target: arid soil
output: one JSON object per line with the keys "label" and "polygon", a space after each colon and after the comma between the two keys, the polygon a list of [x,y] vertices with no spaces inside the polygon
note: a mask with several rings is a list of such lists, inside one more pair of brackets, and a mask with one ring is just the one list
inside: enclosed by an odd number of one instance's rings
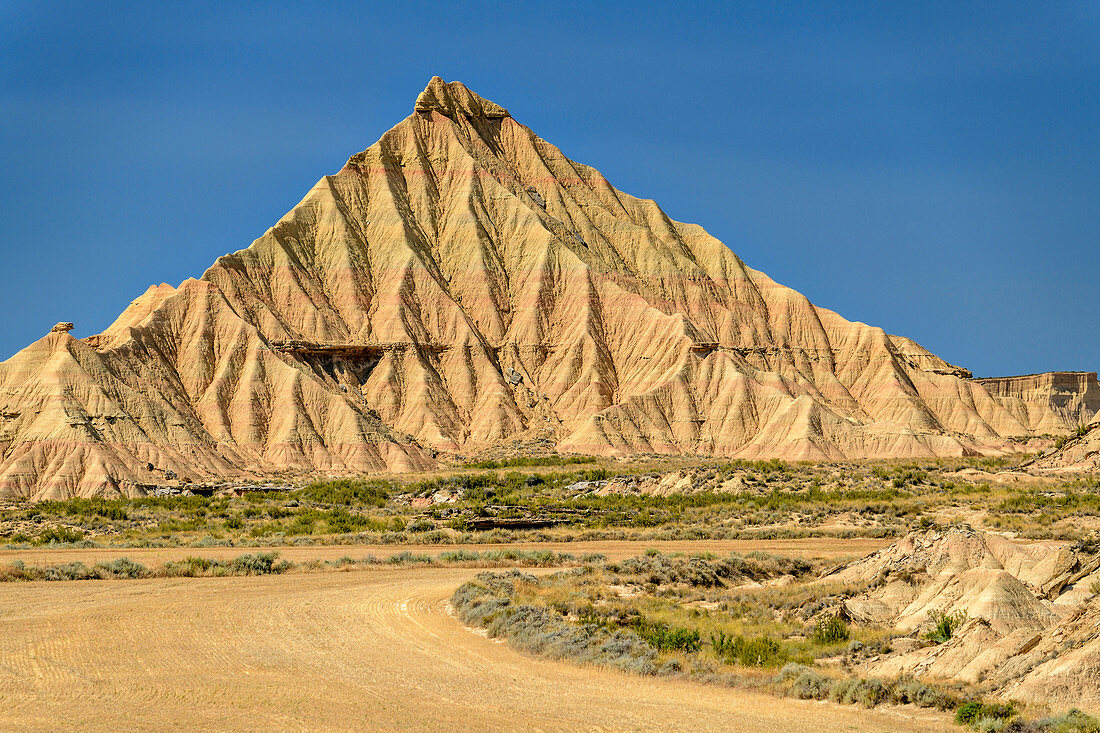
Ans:
{"label": "arid soil", "polygon": [[627,675],[527,657],[469,630],[447,612],[446,598],[476,570],[421,568],[260,577],[4,584],[0,594],[0,729],[57,730],[59,722],[78,730],[607,730],[883,731],[952,730],[947,716],[907,707],[869,710],[827,703],[798,701],[674,680]]}

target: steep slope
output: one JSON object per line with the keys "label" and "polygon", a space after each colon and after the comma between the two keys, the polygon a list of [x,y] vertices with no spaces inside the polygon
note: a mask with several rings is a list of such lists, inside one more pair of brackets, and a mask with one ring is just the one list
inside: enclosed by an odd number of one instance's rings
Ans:
{"label": "steep slope", "polygon": [[1011,449],[1004,437],[1028,435],[1067,419],[1036,398],[1015,395],[1009,407],[984,385],[905,338],[841,318],[754,270],[700,227],[670,220],[655,203],[620,193],[595,169],[571,161],[503,110],[460,85],[433,78],[408,117],[315,186],[298,205],[248,248],[222,257],[197,281],[149,289],[103,333],[79,343],[66,334],[46,336],[0,366],[0,493],[33,496],[139,489],[172,474],[194,481],[291,473],[408,470],[430,465],[436,450],[468,452],[503,442],[548,439],[562,450],[605,454],[664,452],[810,459],[960,454]]}

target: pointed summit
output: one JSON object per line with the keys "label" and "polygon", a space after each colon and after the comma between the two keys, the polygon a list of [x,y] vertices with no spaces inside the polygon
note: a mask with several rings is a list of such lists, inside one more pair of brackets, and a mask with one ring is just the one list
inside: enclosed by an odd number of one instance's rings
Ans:
{"label": "pointed summit", "polygon": [[983,383],[903,337],[844,319],[745,265],[730,249],[697,226],[673,221],[654,203],[618,191],[595,169],[577,163],[466,86],[434,77],[417,99],[414,111],[336,173],[323,177],[287,215],[245,249],[219,258],[199,279],[151,288],[102,333],[77,341],[65,329],[43,338],[0,365],[0,497],[53,498],[109,492],[141,493],[170,479],[193,484],[423,469],[435,465],[440,451],[458,456],[546,449],[605,455],[656,453],[802,460],[1001,453],[1025,449],[1020,439],[1070,430],[1095,418],[1095,375],[1074,383],[1072,399],[1042,382]]}
{"label": "pointed summit", "polygon": [[446,82],[438,76],[433,76],[424,90],[418,97],[413,109],[417,113],[437,112],[449,118],[453,119],[460,115],[466,117],[503,118],[510,116],[507,110],[491,101],[484,99],[470,90],[460,82]]}

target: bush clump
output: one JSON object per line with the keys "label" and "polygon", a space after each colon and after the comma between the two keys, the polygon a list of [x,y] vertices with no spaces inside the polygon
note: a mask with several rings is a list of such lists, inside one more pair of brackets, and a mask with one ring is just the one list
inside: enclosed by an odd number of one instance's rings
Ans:
{"label": "bush clump", "polygon": [[743,666],[754,667],[776,667],[786,662],[788,656],[779,641],[766,636],[758,636],[751,638],[746,638],[739,635],[728,635],[723,632],[719,632],[711,637],[711,646],[717,656],[727,663],[737,663]]}
{"label": "bush clump", "polygon": [[1011,704],[985,703],[977,701],[970,701],[959,706],[954,719],[958,723],[979,729],[999,729],[990,725],[1003,724],[1018,714]]}
{"label": "bush clump", "polygon": [[818,700],[827,699],[833,679],[819,673],[808,666],[795,663],[789,663],[783,667],[778,678],[779,682],[787,684],[787,694],[798,699]]}
{"label": "bush clump", "polygon": [[925,635],[926,638],[937,643],[945,643],[951,639],[954,633],[967,619],[967,614],[961,610],[951,614],[941,611],[933,612],[932,616],[933,626]]}
{"label": "bush clump", "polygon": [[666,623],[647,620],[643,617],[637,617],[631,624],[632,629],[644,640],[659,651],[674,650],[689,652],[698,651],[701,647],[701,636],[699,631],[682,627],[673,627]]}
{"label": "bush clump", "polygon": [[867,708],[872,708],[887,699],[888,693],[888,687],[883,681],[876,679],[867,680],[863,679],[844,679],[835,681],[829,690],[829,700],[844,704],[859,704]]}
{"label": "bush clump", "polygon": [[1078,709],[1074,708],[1061,715],[1045,718],[1036,722],[1036,727],[1042,731],[1052,733],[1100,733],[1100,720]]}
{"label": "bush clump", "polygon": [[45,567],[37,566],[28,566],[22,561],[14,561],[0,571],[0,581],[62,581],[108,579],[131,579],[147,577],[153,574],[146,567],[127,558],[120,558],[106,563],[102,562],[90,567],[79,561]]}
{"label": "bush clump", "polygon": [[892,682],[875,679],[833,678],[820,673],[811,667],[802,664],[792,663],[783,667],[776,681],[786,694],[799,699],[830,700],[845,704],[859,704],[869,708],[887,701],[896,704],[914,704],[921,707],[951,710],[958,705],[957,699],[949,693],[910,679],[900,679]]}
{"label": "bush clump", "polygon": [[85,536],[83,532],[74,528],[60,526],[58,527],[49,527],[41,533],[35,538],[34,543],[38,545],[57,544],[69,544],[79,542],[83,540]]}
{"label": "bush clump", "polygon": [[538,579],[517,571],[505,573],[482,573],[456,590],[452,598],[452,604],[460,618],[467,623],[483,626],[491,637],[503,637],[516,649],[555,658],[566,658],[585,663],[594,663],[646,675],[657,674],[657,651],[631,629],[610,630],[598,624],[573,625],[563,615],[547,607],[512,603],[518,585],[534,585]]}
{"label": "bush clump", "polygon": [[141,564],[126,558],[119,558],[108,563],[98,563],[95,568],[101,575],[101,577],[110,577],[122,579],[133,579],[146,577],[150,575],[148,568]]}
{"label": "bush clump", "polygon": [[834,615],[819,621],[814,628],[812,636],[814,641],[819,644],[832,644],[847,641],[850,637],[850,630],[847,624],[838,616]]}
{"label": "bush clump", "polygon": [[389,498],[390,484],[384,481],[370,481],[344,478],[310,483],[297,494],[299,498],[319,503],[349,506],[355,505],[362,506],[383,507]]}

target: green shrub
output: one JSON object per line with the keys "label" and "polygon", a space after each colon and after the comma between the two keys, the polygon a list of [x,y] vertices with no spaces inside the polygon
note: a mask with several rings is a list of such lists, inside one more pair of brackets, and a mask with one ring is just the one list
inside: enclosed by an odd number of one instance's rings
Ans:
{"label": "green shrub", "polygon": [[951,695],[943,691],[912,679],[903,679],[895,682],[890,691],[890,700],[896,704],[913,704],[919,707],[930,708],[934,707],[943,710],[951,709],[956,707],[956,702]]}
{"label": "green shrub", "polygon": [[723,632],[719,632],[711,637],[711,646],[717,656],[727,663],[737,663],[743,666],[770,667],[775,667],[779,666],[787,661],[788,655],[779,642],[769,637],[761,636],[747,639],[739,635],[727,635]]}
{"label": "green shrub", "polygon": [[354,505],[380,507],[384,506],[388,499],[391,486],[389,482],[345,478],[332,480],[313,482],[297,493],[299,498],[320,503],[350,506]]}
{"label": "green shrub", "polygon": [[926,638],[937,643],[944,643],[950,640],[955,632],[967,619],[967,614],[962,610],[949,614],[942,611],[933,612],[931,616],[933,623],[933,627],[925,635]]}
{"label": "green shrub", "polygon": [[829,690],[829,699],[844,704],[859,704],[867,708],[873,708],[888,697],[888,687],[880,680],[874,679],[870,680],[858,679],[843,679],[834,681]]}
{"label": "green shrub", "polygon": [[846,641],[850,638],[850,630],[847,624],[838,616],[834,615],[819,621],[816,625],[813,632],[813,640],[819,644],[831,644]]}
{"label": "green shrub", "polygon": [[41,545],[59,543],[73,543],[83,541],[85,534],[78,529],[67,527],[50,527],[45,530],[34,539],[35,544]]}
{"label": "green shrub", "polygon": [[126,558],[119,558],[108,563],[98,563],[94,568],[105,576],[124,579],[133,579],[145,577],[150,574],[147,568],[143,565]]}
{"label": "green shrub", "polygon": [[267,553],[245,554],[231,560],[226,567],[228,571],[226,574],[237,575],[261,575],[283,573],[293,565],[284,561],[278,561],[278,552],[269,552]]}
{"label": "green shrub", "polygon": [[698,651],[701,647],[701,637],[699,631],[682,627],[673,627],[666,623],[650,621],[644,618],[640,617],[633,621],[631,628],[645,641],[659,651],[674,650],[689,652]]}
{"label": "green shrub", "polygon": [[396,565],[419,564],[431,564],[432,558],[428,555],[420,553],[414,553],[407,551],[403,551],[390,556],[385,562]]}
{"label": "green shrub", "polygon": [[49,500],[38,503],[35,508],[39,513],[60,516],[92,517],[97,516],[112,520],[128,520],[128,513],[125,507],[125,500],[114,500],[97,497],[95,498],[76,498],[60,501]]}
{"label": "green shrub", "polygon": [[135,499],[131,501],[131,506],[137,508],[145,507],[181,511],[194,512],[200,509],[204,509],[210,505],[212,500],[208,497],[200,495],[180,495],[166,496],[148,496]]}
{"label": "green shrub", "polygon": [[171,577],[195,577],[207,574],[211,568],[219,564],[217,561],[191,556],[190,556],[181,561],[170,561],[165,564],[165,574]]}
{"label": "green shrub", "polygon": [[100,577],[97,573],[80,562],[67,563],[67,564],[49,567],[45,569],[44,575],[44,579],[49,581],[78,580],[94,579]]}
{"label": "green shrub", "polygon": [[989,719],[996,721],[1006,722],[1018,713],[1011,704],[989,703],[984,703],[976,701],[970,701],[959,706],[956,712],[955,721],[961,724],[976,727],[984,720]]}

